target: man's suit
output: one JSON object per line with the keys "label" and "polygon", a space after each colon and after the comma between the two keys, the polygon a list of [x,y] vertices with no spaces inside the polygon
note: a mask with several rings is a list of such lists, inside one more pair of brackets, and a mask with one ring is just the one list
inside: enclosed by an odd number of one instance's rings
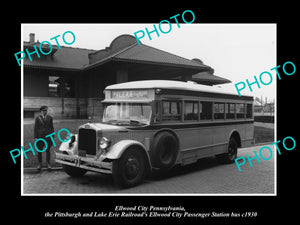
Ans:
{"label": "man's suit", "polygon": [[[50,149],[52,145],[52,142],[50,137],[45,138],[45,136],[46,136],[54,132],[53,122],[53,118],[50,116],[46,114],[44,118],[42,115],[40,115],[35,119],[34,134],[34,138],[42,138],[46,140],[47,142],[46,157],[47,164],[48,163],[50,163]],[[43,150],[45,147],[45,145],[43,141],[38,141],[37,144],[37,146],[39,150]],[[42,160],[42,153],[40,152],[38,152],[38,160],[41,164]]]}

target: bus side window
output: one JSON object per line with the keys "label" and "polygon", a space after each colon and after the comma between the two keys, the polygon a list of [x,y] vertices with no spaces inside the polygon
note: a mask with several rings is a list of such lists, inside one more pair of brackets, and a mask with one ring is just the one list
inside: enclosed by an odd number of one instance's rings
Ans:
{"label": "bus side window", "polygon": [[246,118],[252,118],[252,104],[247,104]]}
{"label": "bus side window", "polygon": [[161,105],[160,103],[162,102],[158,101],[155,101],[154,105],[155,109],[155,113],[153,113],[153,121],[154,123],[161,122],[161,111],[160,113],[161,109]]}
{"label": "bus side window", "polygon": [[224,103],[214,103],[214,119],[224,119]]}
{"label": "bus side window", "polygon": [[212,102],[208,102],[202,101],[200,105],[200,119],[203,120],[208,120],[212,119]]}
{"label": "bus side window", "polygon": [[194,101],[185,101],[184,106],[184,120],[198,120],[198,102]]}
{"label": "bus side window", "polygon": [[244,118],[245,116],[245,104],[241,103],[237,104],[236,103],[236,108],[237,118]]}
{"label": "bus side window", "polygon": [[163,111],[163,120],[166,121],[180,121],[181,119],[181,101],[163,101],[162,105]]}
{"label": "bus side window", "polygon": [[233,103],[226,103],[226,119],[234,119],[235,117],[235,104]]}

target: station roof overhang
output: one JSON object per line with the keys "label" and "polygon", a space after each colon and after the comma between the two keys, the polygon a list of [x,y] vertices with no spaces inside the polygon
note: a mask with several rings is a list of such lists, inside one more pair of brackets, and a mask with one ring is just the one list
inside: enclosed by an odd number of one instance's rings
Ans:
{"label": "station roof overhang", "polygon": [[217,85],[221,84],[230,83],[232,82],[230,80],[213,74],[209,72],[205,71],[206,72],[200,72],[193,75],[192,76],[192,81],[196,82],[200,84],[209,85]]}
{"label": "station roof overhang", "polygon": [[125,68],[128,72],[129,77],[133,80],[137,79],[176,79],[176,77],[186,76],[198,83],[213,85],[231,82],[229,80],[213,75],[214,69],[209,66],[204,64],[201,60],[196,59],[190,60],[170,53],[147,45],[137,43],[135,37],[131,35],[120,35],[112,41],[109,47],[98,51],[78,48],[64,47],[55,51],[50,57],[44,57],[30,61],[26,57],[24,60],[24,67],[29,68],[50,69],[69,71],[84,71],[93,70],[104,66],[108,66],[113,69],[116,68]]}

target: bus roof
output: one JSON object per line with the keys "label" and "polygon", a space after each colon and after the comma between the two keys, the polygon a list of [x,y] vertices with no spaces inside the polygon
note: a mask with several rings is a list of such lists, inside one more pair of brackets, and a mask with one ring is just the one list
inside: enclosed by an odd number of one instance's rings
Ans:
{"label": "bus roof", "polygon": [[[144,80],[140,81],[134,81],[117,84],[107,86],[105,90],[111,90],[132,89],[166,89],[181,90],[192,91],[203,92],[216,93],[233,95],[237,95],[236,92],[230,92],[226,90],[223,90],[222,87],[216,87],[198,84],[193,82],[174,81],[170,80]],[[246,96],[249,97],[254,97],[252,96]]]}

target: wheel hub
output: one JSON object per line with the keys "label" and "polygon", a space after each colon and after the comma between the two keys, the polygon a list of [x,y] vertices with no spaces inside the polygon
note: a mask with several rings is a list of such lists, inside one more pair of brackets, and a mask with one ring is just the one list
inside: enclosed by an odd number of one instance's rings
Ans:
{"label": "wheel hub", "polygon": [[138,160],[134,157],[129,157],[125,164],[125,173],[127,177],[131,179],[137,176],[139,172],[139,165]]}

